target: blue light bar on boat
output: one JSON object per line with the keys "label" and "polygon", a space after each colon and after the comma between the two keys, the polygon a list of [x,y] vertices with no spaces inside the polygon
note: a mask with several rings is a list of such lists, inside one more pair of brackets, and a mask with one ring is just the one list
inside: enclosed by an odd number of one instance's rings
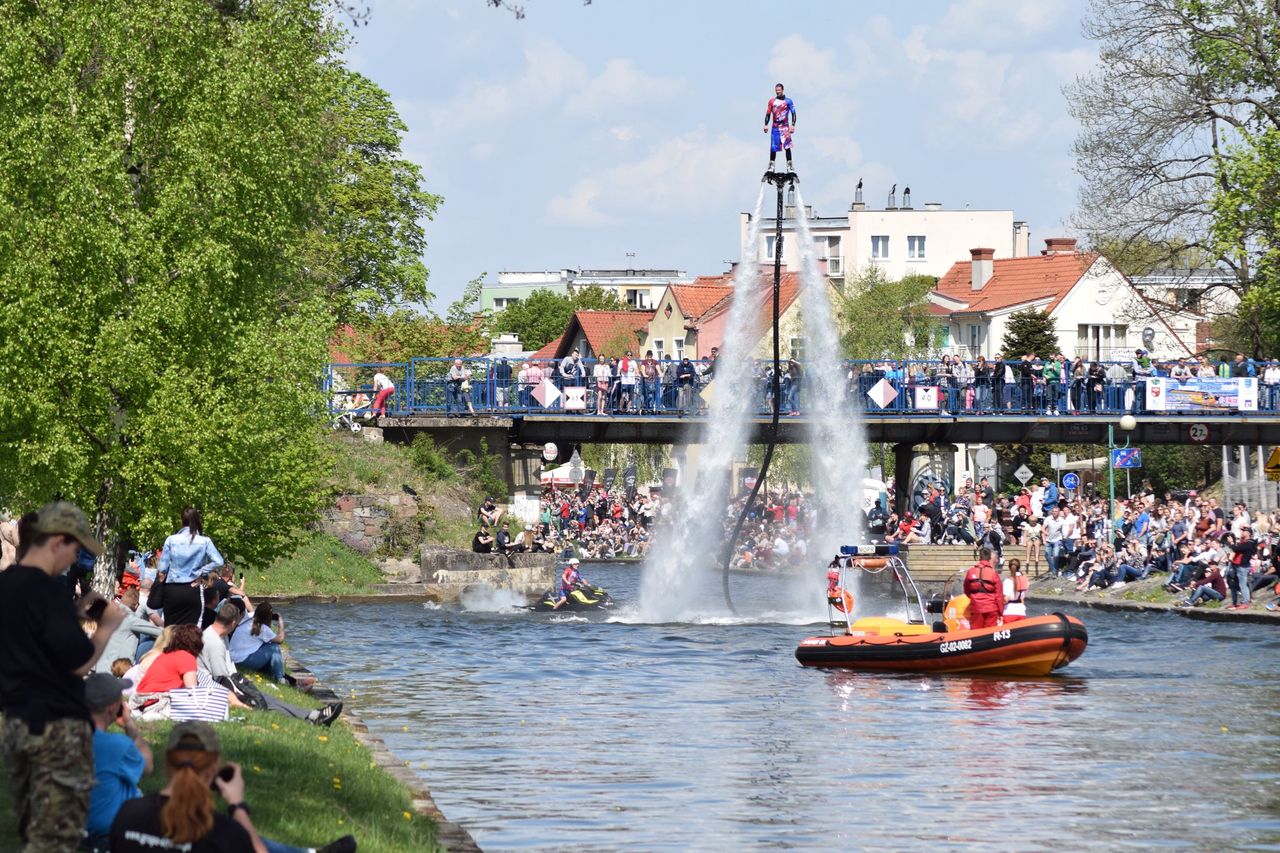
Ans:
{"label": "blue light bar on boat", "polygon": [[848,556],[896,556],[899,552],[899,543],[864,544],[858,545],[844,545],[840,547],[840,554]]}

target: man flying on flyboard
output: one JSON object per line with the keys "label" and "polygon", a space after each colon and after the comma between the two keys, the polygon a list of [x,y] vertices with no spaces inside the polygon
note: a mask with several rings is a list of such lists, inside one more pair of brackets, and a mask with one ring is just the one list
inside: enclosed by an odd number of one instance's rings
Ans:
{"label": "man flying on flyboard", "polygon": [[776,155],[781,150],[785,152],[788,172],[794,172],[792,165],[792,137],[797,121],[797,115],[793,101],[785,96],[783,83],[776,83],[775,88],[775,97],[769,100],[766,108],[764,132],[771,133],[771,147],[768,171],[774,172]]}

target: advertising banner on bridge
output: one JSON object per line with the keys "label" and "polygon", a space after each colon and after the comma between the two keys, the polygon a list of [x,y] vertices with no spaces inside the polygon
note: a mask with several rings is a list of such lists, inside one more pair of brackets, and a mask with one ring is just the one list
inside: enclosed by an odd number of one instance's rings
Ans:
{"label": "advertising banner on bridge", "polygon": [[1238,411],[1256,411],[1258,407],[1258,382],[1256,378],[1192,378],[1181,382],[1165,377],[1154,377],[1147,380],[1145,407],[1147,411],[1166,412],[1219,413]]}

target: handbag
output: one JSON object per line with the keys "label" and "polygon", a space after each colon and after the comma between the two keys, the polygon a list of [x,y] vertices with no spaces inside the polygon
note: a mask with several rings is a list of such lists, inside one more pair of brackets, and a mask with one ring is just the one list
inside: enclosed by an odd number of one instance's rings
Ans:
{"label": "handbag", "polygon": [[237,672],[229,676],[217,676],[214,681],[224,687],[233,694],[242,702],[255,710],[267,710],[267,700],[263,693],[242,673]]}
{"label": "handbag", "polygon": [[179,688],[168,691],[170,700],[169,719],[176,721],[202,721],[213,722],[227,720],[229,708],[226,688],[220,685],[189,688]]}

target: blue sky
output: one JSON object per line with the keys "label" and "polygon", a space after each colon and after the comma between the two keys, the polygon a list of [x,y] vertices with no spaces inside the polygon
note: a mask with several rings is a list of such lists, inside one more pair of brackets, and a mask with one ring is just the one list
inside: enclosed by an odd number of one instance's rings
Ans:
{"label": "blue sky", "polygon": [[762,116],[774,82],[783,81],[799,112],[794,156],[806,200],[823,216],[846,210],[861,176],[869,204],[882,206],[890,184],[910,185],[916,205],[936,200],[948,208],[1010,208],[1031,226],[1033,247],[1046,237],[1068,233],[1078,185],[1070,149],[1076,131],[1060,89],[1096,62],[1096,48],[1079,34],[1085,0],[915,0],[911,3],[719,0],[518,0],[528,13],[522,21],[479,0],[370,0],[371,22],[354,33],[350,63],[389,91],[408,126],[405,153],[422,166],[427,188],[446,197],[428,231],[427,262],[439,312],[479,273],[569,267],[679,267],[693,274],[718,274],[737,254],[737,213],[751,207],[769,154]]}

